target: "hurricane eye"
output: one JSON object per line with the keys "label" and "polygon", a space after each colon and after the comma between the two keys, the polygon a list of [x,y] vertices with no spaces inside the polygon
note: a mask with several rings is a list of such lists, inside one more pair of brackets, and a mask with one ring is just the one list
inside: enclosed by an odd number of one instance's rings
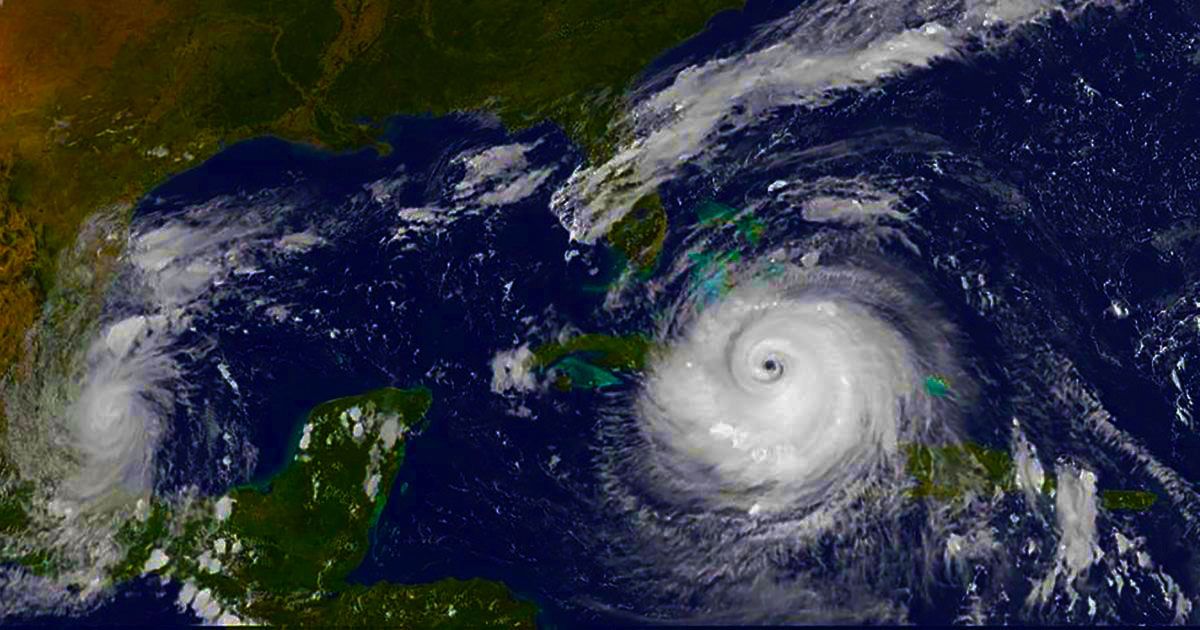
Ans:
{"label": "hurricane eye", "polygon": [[756,367],[754,371],[754,375],[756,379],[762,382],[775,382],[783,376],[784,369],[784,365],[781,359],[772,355],[761,360]]}

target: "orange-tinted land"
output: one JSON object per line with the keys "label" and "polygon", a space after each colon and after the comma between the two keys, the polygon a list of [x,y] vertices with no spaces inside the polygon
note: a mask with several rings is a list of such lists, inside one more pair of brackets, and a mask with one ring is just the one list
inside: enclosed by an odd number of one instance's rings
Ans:
{"label": "orange-tinted land", "polygon": [[391,115],[487,110],[515,129],[552,119],[596,157],[613,141],[612,125],[626,87],[655,56],[701,29],[713,13],[739,7],[744,0],[575,0],[566,3],[523,0],[212,0],[14,0],[0,5],[0,375],[10,374],[49,287],[53,285],[57,254],[74,240],[81,221],[100,208],[131,203],[169,175],[191,167],[229,143],[264,133],[335,148],[372,145],[379,132],[374,124]]}

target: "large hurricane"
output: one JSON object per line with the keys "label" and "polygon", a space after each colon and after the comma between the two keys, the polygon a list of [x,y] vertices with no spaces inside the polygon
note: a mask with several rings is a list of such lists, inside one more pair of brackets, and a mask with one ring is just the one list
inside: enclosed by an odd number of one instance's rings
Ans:
{"label": "large hurricane", "polygon": [[648,467],[664,486],[711,503],[739,505],[755,511],[817,506],[864,484],[864,480],[898,473],[898,441],[941,439],[954,432],[954,419],[934,409],[927,398],[918,397],[922,375],[953,370],[946,333],[931,315],[883,276],[855,267],[807,268],[785,263],[770,263],[743,270],[734,290],[711,307],[693,296],[679,306],[674,325],[681,331],[653,365],[637,408],[651,453]]}

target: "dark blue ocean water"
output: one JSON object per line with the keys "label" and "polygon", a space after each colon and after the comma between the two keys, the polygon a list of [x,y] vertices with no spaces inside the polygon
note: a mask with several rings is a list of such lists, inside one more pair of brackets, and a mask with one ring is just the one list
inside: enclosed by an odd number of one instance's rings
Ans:
{"label": "dark blue ocean water", "polygon": [[[406,254],[384,244],[395,228],[397,208],[436,205],[451,181],[449,160],[467,150],[507,142],[541,141],[530,161],[543,151],[571,165],[580,159],[557,130],[544,126],[511,138],[489,123],[470,116],[438,119],[396,119],[384,133],[397,150],[384,158],[368,152],[336,156],[270,139],[242,142],[156,190],[140,212],[146,220],[173,215],[191,204],[218,196],[245,196],[249,204],[260,191],[283,188],[311,202],[314,210],[338,224],[337,241],[306,256],[304,269],[276,269],[239,283],[236,294],[223,295],[197,328],[216,337],[216,352],[237,378],[242,396],[230,398],[210,356],[198,361],[193,372],[206,385],[188,404],[221,417],[235,417],[248,424],[260,458],[253,477],[266,477],[282,465],[305,411],[321,401],[386,385],[430,387],[434,395],[425,450],[408,450],[417,462],[431,457],[460,466],[478,466],[474,482],[487,480],[486,470],[524,464],[537,468],[521,451],[531,452],[539,443],[514,428],[490,393],[490,358],[496,349],[519,343],[528,329],[519,319],[552,309],[564,320],[588,326],[603,296],[578,290],[591,276],[584,265],[564,263],[568,234],[547,210],[551,187],[518,205],[495,211],[497,215],[459,218],[452,229]],[[195,448],[208,429],[200,422],[184,421],[176,427],[163,459],[173,464],[161,485],[165,491],[198,483],[214,494],[223,490],[220,478],[195,473],[211,465],[215,455]],[[278,303],[303,305],[304,324],[283,330],[267,318],[246,318],[247,303],[265,296]],[[456,474],[431,487],[410,483],[411,496],[394,495],[377,531],[389,531],[411,497],[444,490],[463,480]],[[364,185],[402,172],[407,182],[383,209],[360,203]],[[364,567],[360,580],[407,580],[394,564],[388,571]],[[495,568],[477,562],[444,575],[500,577]],[[345,332],[334,341],[326,334],[332,328]]]}
{"label": "dark blue ocean water", "polygon": [[163,584],[158,576],[144,576],[128,583],[110,598],[82,618],[66,620],[60,617],[43,617],[19,621],[23,625],[57,627],[73,625],[143,627],[175,628],[195,626],[198,620],[189,612],[180,611],[176,603],[181,584]]}
{"label": "dark blue ocean water", "polygon": [[[219,196],[243,196],[253,206],[255,193],[280,189],[312,206],[312,214],[336,225],[336,243],[306,255],[304,269],[274,269],[239,283],[236,295],[225,295],[199,328],[216,336],[217,353],[237,377],[244,400],[224,401],[225,391],[197,403],[204,408],[234,406],[227,412],[253,419],[252,439],[261,452],[256,477],[277,469],[284,461],[288,439],[307,410],[319,402],[386,385],[432,387],[440,404],[440,386],[425,376],[442,363],[469,367],[469,379],[488,371],[478,352],[494,343],[487,334],[516,335],[512,322],[526,306],[559,297],[560,308],[571,308],[569,273],[560,266],[567,234],[545,210],[549,190],[519,208],[507,209],[503,223],[484,216],[461,219],[453,230],[411,255],[385,244],[396,227],[396,209],[436,203],[449,159],[467,150],[522,138],[507,138],[500,130],[469,117],[454,118],[394,120],[384,134],[398,149],[385,158],[368,151],[336,156],[270,139],[254,140],[231,147],[198,169],[176,178],[155,191],[144,216],[168,215],[195,202]],[[246,318],[246,302],[261,298],[295,305],[304,323],[283,330],[267,317]],[[363,186],[399,172],[412,183],[395,192],[387,207],[363,203]],[[545,127],[529,131],[528,137],[545,138],[541,150],[570,154],[563,137]],[[206,372],[205,382],[220,383],[214,362],[207,356],[196,372]],[[179,466],[180,476],[166,482],[174,486],[198,482],[189,466]],[[506,294],[498,278],[523,279]],[[306,212],[295,218],[297,230],[311,224]],[[335,341],[327,336],[333,328],[345,332]],[[176,457],[187,458],[185,438]]]}
{"label": "dark blue ocean water", "polygon": [[[827,108],[778,112],[763,128],[791,130],[795,140],[773,146],[782,154],[774,172],[768,161],[716,188],[705,177],[683,178],[664,187],[668,207],[683,224],[696,202],[710,197],[737,206],[777,177],[874,174],[920,178],[929,198],[905,200],[921,211],[921,233],[914,237],[929,257],[969,251],[984,263],[976,272],[999,278],[1019,277],[1030,320],[998,323],[965,304],[959,274],[928,273],[926,279],[955,322],[968,334],[964,346],[980,376],[987,405],[971,422],[975,439],[1003,447],[1009,418],[1065,413],[1037,407],[1054,383],[1021,373],[1032,349],[1043,343],[1064,349],[1122,427],[1187,479],[1200,479],[1200,441],[1173,423],[1175,393],[1139,350],[1147,319],[1105,317],[1115,299],[1146,315],[1195,288],[1200,275],[1200,248],[1195,240],[1176,248],[1157,247],[1154,238],[1197,216],[1196,182],[1200,180],[1200,74],[1195,57],[1196,18],[1182,4],[1137,5],[1123,13],[1098,8],[1069,23],[1059,18],[1030,29],[1004,50],[934,65],[865,94],[851,92]],[[578,393],[538,410],[537,422],[483,423],[486,392],[469,399],[414,444],[402,476],[412,491],[391,503],[376,535],[380,544],[356,576],[360,579],[431,580],[443,575],[495,577],[545,602],[552,618],[579,620],[572,600],[584,591],[603,592],[613,577],[598,571],[572,530],[589,527],[586,497],[570,496],[533,466],[553,452],[569,462],[586,461],[594,393]],[[1181,541],[1182,528],[1166,514],[1140,516],[1154,553],[1189,593],[1195,586],[1194,556]],[[841,158],[811,166],[788,162],[786,153],[845,139],[860,139],[863,146]],[[1087,452],[1090,445],[1077,444],[1066,423],[1050,418],[1030,429],[1063,454]],[[950,622],[953,605],[914,604],[916,620]],[[1128,603],[1129,621],[1166,621],[1171,615],[1151,605]],[[1128,465],[1116,459],[1100,474],[1109,487],[1140,486],[1123,475]]]}
{"label": "dark blue ocean water", "polygon": [[[435,395],[426,430],[411,440],[396,492],[372,534],[372,551],[353,580],[423,582],[448,577],[498,579],[545,608],[543,622],[567,626],[622,618],[595,613],[587,603],[598,598],[636,614],[640,600],[601,564],[587,528],[613,525],[596,509],[594,467],[596,408],[617,401],[626,392],[573,392],[529,399],[530,419],[511,416],[511,402],[490,392],[493,354],[531,340],[531,331],[570,324],[584,331],[621,333],[651,330],[655,313],[635,305],[612,317],[602,309],[603,295],[587,289],[606,256],[602,249],[574,244],[548,208],[550,193],[583,158],[559,131],[547,124],[511,136],[486,118],[394,118],[381,133],[396,151],[384,157],[369,151],[336,155],[267,138],[241,143],[159,187],[139,206],[137,221],[151,223],[218,196],[237,198],[246,207],[290,198],[307,209],[288,216],[297,230],[321,224],[331,243],[304,255],[303,266],[271,268],[215,295],[213,309],[196,322],[197,333],[215,342],[215,351],[185,363],[197,387],[180,402],[180,418],[162,452],[161,492],[194,484],[211,493],[279,468],[304,411],[324,400],[384,385],[426,385]],[[1092,453],[1043,405],[1048,381],[1024,368],[1040,343],[1065,351],[1123,429],[1189,480],[1200,479],[1200,440],[1171,421],[1175,397],[1164,372],[1138,351],[1154,330],[1153,314],[1200,284],[1200,238],[1177,235],[1174,248],[1161,245],[1180,225],[1200,226],[1200,67],[1197,63],[1197,14],[1185,3],[1138,4],[1124,12],[1093,8],[1071,23],[1058,18],[1027,29],[1011,45],[905,75],[866,93],[847,93],[826,108],[777,111],[731,150],[731,163],[783,129],[792,133],[769,158],[718,179],[692,170],[661,190],[673,225],[687,224],[694,205],[709,198],[738,207],[756,198],[773,179],[871,176],[921,181],[925,197],[904,200],[920,214],[912,235],[921,257],[896,244],[889,252],[918,270],[948,317],[964,331],[963,349],[989,403],[969,422],[974,439],[1004,447],[1009,417],[1034,417],[1030,432],[1059,454]],[[447,207],[462,168],[452,158],[477,147],[539,141],[530,163],[558,165],[552,183],[518,204],[457,219],[448,229],[422,236],[412,252],[389,243],[400,208]],[[752,3],[746,15],[724,14],[705,34],[655,63],[645,81],[651,87],[657,72],[719,50],[780,10],[780,3]],[[177,624],[169,592],[140,581],[85,622]],[[1169,514],[1138,515],[1155,556],[1190,593],[1196,590],[1195,558]],[[260,454],[255,469],[222,476],[207,472],[233,446],[213,441],[201,415],[241,426]],[[977,273],[1011,285],[1010,298],[1021,302],[1026,321],[997,320],[965,294],[960,277]],[[952,622],[958,593],[946,593],[947,602],[913,602],[915,621]],[[794,217],[776,217],[764,247],[819,228]],[[302,323],[280,326],[252,306],[256,298],[293,306]],[[809,147],[844,141],[855,148],[814,165],[790,157]],[[387,204],[371,203],[363,190],[373,182],[402,175],[404,180]],[[1168,622],[1170,614],[1150,604],[1126,603],[1129,622]],[[975,269],[948,271],[928,263],[954,256],[975,261]],[[217,370],[218,359],[237,377],[241,394],[231,397]],[[1118,299],[1138,314],[1123,320],[1103,314]],[[1113,458],[1100,478],[1117,486],[1123,461]],[[676,256],[684,235],[672,233],[663,257]]]}

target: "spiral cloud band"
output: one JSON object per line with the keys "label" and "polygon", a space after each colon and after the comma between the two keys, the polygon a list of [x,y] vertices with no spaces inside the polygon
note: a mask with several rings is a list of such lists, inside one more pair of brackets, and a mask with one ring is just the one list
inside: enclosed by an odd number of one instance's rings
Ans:
{"label": "spiral cloud band", "polygon": [[773,509],[807,507],[894,467],[899,440],[938,440],[934,433],[951,431],[951,423],[935,420],[933,408],[917,394],[924,375],[932,370],[951,370],[944,333],[921,319],[917,304],[881,276],[852,268],[812,268],[775,266],[769,274],[758,273],[712,305],[693,302],[679,309],[683,332],[653,364],[637,407],[656,469],[672,492],[687,490],[756,512]]}

